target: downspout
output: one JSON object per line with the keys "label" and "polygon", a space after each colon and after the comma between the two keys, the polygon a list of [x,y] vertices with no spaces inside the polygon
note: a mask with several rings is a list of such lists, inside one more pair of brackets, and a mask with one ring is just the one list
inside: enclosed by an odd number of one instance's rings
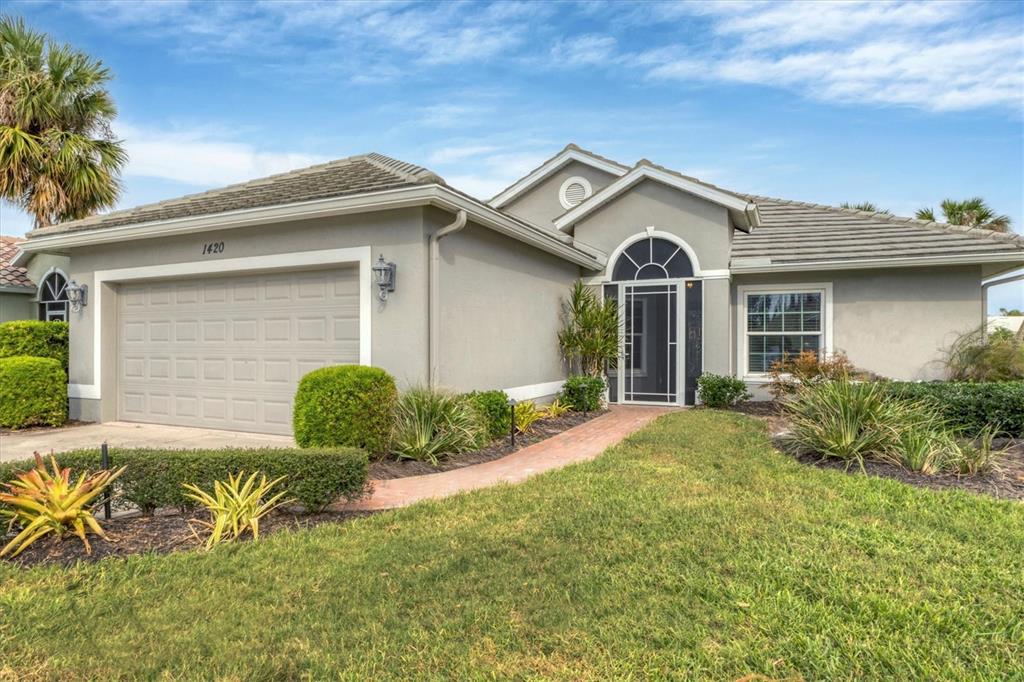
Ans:
{"label": "downspout", "polygon": [[433,387],[437,385],[439,374],[440,309],[440,281],[439,277],[440,261],[440,252],[439,243],[442,238],[459,231],[465,227],[467,220],[467,211],[459,209],[454,221],[436,231],[429,239],[428,327],[428,384]]}

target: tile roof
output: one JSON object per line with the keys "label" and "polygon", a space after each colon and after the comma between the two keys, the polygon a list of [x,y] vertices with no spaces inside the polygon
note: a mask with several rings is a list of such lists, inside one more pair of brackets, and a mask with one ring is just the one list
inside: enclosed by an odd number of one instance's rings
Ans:
{"label": "tile roof", "polygon": [[[989,260],[1005,254],[1010,261],[1024,258],[1024,236],[855,210],[741,193],[708,183],[642,159],[632,167],[648,166],[756,204],[762,223],[748,233],[736,231],[732,248],[733,267],[773,267],[798,266],[809,263],[870,260],[884,263],[886,259],[975,255]],[[238,210],[274,206],[434,183],[445,185],[444,180],[426,168],[372,152],[209,191],[57,225],[32,232],[28,237],[221,213]],[[569,143],[559,154],[572,150],[626,170],[631,168]],[[529,224],[501,210],[506,217],[550,234],[550,230]]]}
{"label": "tile roof", "polygon": [[204,192],[64,223],[32,232],[30,237],[105,227],[111,227],[194,216],[211,215],[238,210],[274,206],[433,183],[444,184],[441,178],[425,168],[376,153],[370,153],[346,158]]}
{"label": "tile roof", "polygon": [[22,267],[15,267],[11,265],[19,250],[18,244],[24,240],[18,238],[6,236],[0,236],[0,287],[18,287],[35,289],[35,285],[29,277],[26,269]]}
{"label": "tile roof", "polygon": [[752,195],[748,199],[757,204],[761,219],[761,225],[748,234],[736,231],[732,248],[732,266],[768,264],[772,266],[796,265],[821,261],[838,262],[856,260],[883,261],[911,257],[935,257],[965,255],[992,256],[1008,254],[1012,257],[1024,257],[1024,237],[1015,233],[1004,233],[837,207]]}

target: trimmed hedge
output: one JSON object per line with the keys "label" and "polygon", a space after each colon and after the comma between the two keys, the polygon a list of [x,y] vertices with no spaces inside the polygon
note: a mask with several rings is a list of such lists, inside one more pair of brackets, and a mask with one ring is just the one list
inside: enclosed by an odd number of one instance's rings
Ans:
{"label": "trimmed hedge", "polygon": [[[189,508],[195,504],[185,496],[184,482],[212,491],[214,480],[225,480],[230,473],[261,471],[270,478],[287,477],[281,484],[287,493],[309,511],[317,510],[339,499],[355,499],[365,491],[368,475],[367,453],[354,447],[329,450],[267,449],[175,450],[110,448],[110,467],[126,466],[125,472],[113,485],[118,494],[114,504],[122,508],[136,506],[146,515],[161,507]],[[60,467],[69,467],[74,475],[102,468],[99,448],[56,454]],[[11,481],[14,473],[33,469],[34,460],[16,462],[0,462],[0,481]]]}
{"label": "trimmed hedge", "polygon": [[884,384],[887,394],[901,398],[930,400],[940,412],[955,427],[961,428],[970,434],[976,434],[988,425],[995,426],[1004,434],[1019,438],[1024,436],[1024,381],[982,383],[941,382],[923,383],[889,382]]}
{"label": "trimmed hedge", "polygon": [[56,321],[49,322],[25,320],[0,323],[0,358],[16,356],[27,356],[51,358],[58,360],[66,373],[68,368],[68,323]]}
{"label": "trimmed hedge", "polygon": [[360,447],[375,455],[388,452],[392,436],[397,395],[394,379],[381,368],[356,365],[337,365],[314,370],[302,378],[296,392],[293,415],[294,438],[300,447],[334,447],[343,446]]}
{"label": "trimmed hedge", "polygon": [[488,391],[476,391],[464,394],[464,396],[484,418],[488,438],[494,440],[502,437],[510,431],[511,422],[510,407],[508,403],[510,397],[502,390],[490,390]]}
{"label": "trimmed hedge", "polygon": [[582,376],[573,376],[568,378],[564,384],[560,397],[561,401],[575,411],[595,411],[600,409],[605,388],[604,379],[600,377]]}
{"label": "trimmed hedge", "polygon": [[67,419],[67,376],[58,359],[38,357],[17,356],[0,358],[0,427],[16,429],[42,425],[55,426],[63,424]]}

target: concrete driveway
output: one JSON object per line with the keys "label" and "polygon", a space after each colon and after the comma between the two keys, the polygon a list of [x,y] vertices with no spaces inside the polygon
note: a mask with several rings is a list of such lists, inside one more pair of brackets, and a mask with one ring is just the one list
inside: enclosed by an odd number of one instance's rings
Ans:
{"label": "concrete driveway", "polygon": [[150,424],[116,422],[110,422],[53,429],[30,430],[22,433],[12,432],[0,434],[0,461],[22,460],[31,457],[35,450],[43,454],[98,446],[105,441],[112,447],[160,448],[169,449],[204,449],[226,447],[255,448],[268,447],[295,447],[294,439],[288,436],[261,434]]}

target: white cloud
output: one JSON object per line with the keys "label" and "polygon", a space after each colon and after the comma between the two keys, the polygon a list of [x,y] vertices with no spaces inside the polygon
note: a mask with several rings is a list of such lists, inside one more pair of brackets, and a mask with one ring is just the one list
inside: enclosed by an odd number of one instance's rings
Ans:
{"label": "white cloud", "polygon": [[329,159],[314,155],[260,150],[249,144],[222,139],[214,132],[199,130],[184,132],[153,129],[121,124],[117,126],[116,133],[124,139],[129,158],[125,175],[158,178],[202,186],[220,186],[309,166]]}
{"label": "white cloud", "polygon": [[633,57],[633,64],[648,68],[647,75],[653,79],[688,81],[726,81],[787,88],[823,101],[907,105],[936,111],[965,110],[986,107],[1024,108],[1024,52],[1019,28],[996,22],[968,22],[963,15],[971,6],[958,3],[804,3],[796,2],[783,5],[756,5],[738,13],[731,4],[702,9],[711,16],[713,32],[735,39],[726,47],[702,49],[662,47]]}
{"label": "white cloud", "polygon": [[476,157],[496,151],[499,148],[492,146],[478,145],[446,147],[435,150],[429,157],[429,162],[439,164],[453,163]]}
{"label": "white cloud", "polygon": [[484,156],[473,164],[461,164],[460,167],[470,166],[472,172],[465,172],[455,175],[444,175],[447,182],[454,187],[482,200],[487,200],[516,181],[541,164],[550,154],[548,149],[548,153],[514,152],[502,152]]}
{"label": "white cloud", "polygon": [[586,34],[575,37],[558,41],[551,50],[551,56],[556,65],[567,65],[571,66],[608,64],[613,58],[617,45],[617,41],[613,36],[592,34]]}

